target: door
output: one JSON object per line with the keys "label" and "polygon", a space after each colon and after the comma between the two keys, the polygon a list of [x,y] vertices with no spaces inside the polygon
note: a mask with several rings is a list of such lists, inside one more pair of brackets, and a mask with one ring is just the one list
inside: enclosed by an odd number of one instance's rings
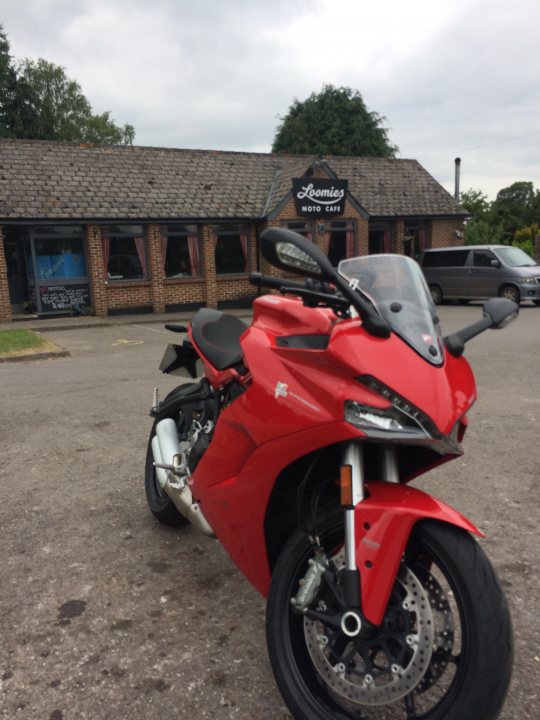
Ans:
{"label": "door", "polygon": [[8,230],[4,239],[4,250],[7,269],[8,284],[10,301],[13,311],[20,312],[24,309],[24,305],[28,300],[27,266],[25,256],[23,239]]}
{"label": "door", "polygon": [[497,295],[498,289],[500,282],[500,268],[494,266],[491,261],[498,261],[495,255],[491,250],[485,249],[474,250],[472,254],[472,265],[470,268],[472,294],[476,297],[492,297]]}

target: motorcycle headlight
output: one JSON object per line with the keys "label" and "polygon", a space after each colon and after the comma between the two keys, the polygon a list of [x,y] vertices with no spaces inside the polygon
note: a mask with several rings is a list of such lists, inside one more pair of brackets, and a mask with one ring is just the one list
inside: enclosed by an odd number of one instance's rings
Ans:
{"label": "motorcycle headlight", "polygon": [[412,416],[393,406],[384,409],[376,408],[349,400],[345,402],[344,415],[346,421],[365,432],[369,437],[388,437],[389,435],[412,438],[425,438],[430,436],[418,421]]}

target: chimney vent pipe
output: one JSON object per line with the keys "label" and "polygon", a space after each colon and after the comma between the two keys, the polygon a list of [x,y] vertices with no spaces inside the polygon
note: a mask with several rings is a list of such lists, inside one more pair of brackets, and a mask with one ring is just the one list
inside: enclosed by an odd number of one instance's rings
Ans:
{"label": "chimney vent pipe", "polygon": [[455,199],[458,203],[460,199],[460,174],[461,158],[457,157],[455,160]]}

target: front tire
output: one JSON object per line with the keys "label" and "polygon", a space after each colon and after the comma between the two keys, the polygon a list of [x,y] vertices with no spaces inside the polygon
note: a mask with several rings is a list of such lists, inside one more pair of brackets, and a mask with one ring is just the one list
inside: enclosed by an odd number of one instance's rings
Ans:
{"label": "front tire", "polygon": [[513,285],[504,285],[499,292],[499,297],[505,298],[510,300],[518,305],[520,304],[521,297],[519,291],[517,287]]}
{"label": "front tire", "polygon": [[[416,526],[407,547],[383,623],[375,637],[353,640],[317,621],[292,613],[290,600],[296,594],[314,551],[305,533],[296,532],[286,546],[275,568],[267,605],[267,640],[270,659],[279,689],[294,718],[298,720],[493,720],[500,712],[509,684],[512,662],[511,624],[506,602],[489,562],[478,544],[465,532],[453,526],[425,520]],[[328,517],[319,528],[320,543],[337,569],[343,537],[342,512]],[[333,614],[333,595],[324,578],[311,607]]]}

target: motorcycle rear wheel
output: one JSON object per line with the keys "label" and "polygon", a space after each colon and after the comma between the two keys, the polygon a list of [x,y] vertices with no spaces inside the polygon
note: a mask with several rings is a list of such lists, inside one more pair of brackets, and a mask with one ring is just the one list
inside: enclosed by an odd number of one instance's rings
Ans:
{"label": "motorcycle rear wheel", "polygon": [[160,485],[157,478],[151,444],[155,433],[156,422],[154,422],[150,435],[147,450],[145,466],[145,492],[148,506],[155,517],[163,524],[174,527],[183,527],[190,522],[179,512],[174,503],[165,492]]}
{"label": "motorcycle rear wheel", "polygon": [[[291,602],[314,554],[313,547],[304,532],[296,532],[285,547],[275,568],[267,604],[267,643],[271,663],[278,687],[295,720],[494,720],[501,710],[510,680],[512,661],[511,623],[506,601],[490,564],[479,545],[469,534],[453,526],[425,520],[416,526],[409,542],[380,633],[375,638],[352,641],[336,631],[291,612]],[[319,536],[328,558],[339,558],[343,538],[342,512],[329,515],[319,526]],[[331,611],[332,595],[324,578],[311,607]],[[421,613],[404,600],[407,592],[423,599]],[[415,656],[407,646],[411,638],[424,638],[424,645]]]}

